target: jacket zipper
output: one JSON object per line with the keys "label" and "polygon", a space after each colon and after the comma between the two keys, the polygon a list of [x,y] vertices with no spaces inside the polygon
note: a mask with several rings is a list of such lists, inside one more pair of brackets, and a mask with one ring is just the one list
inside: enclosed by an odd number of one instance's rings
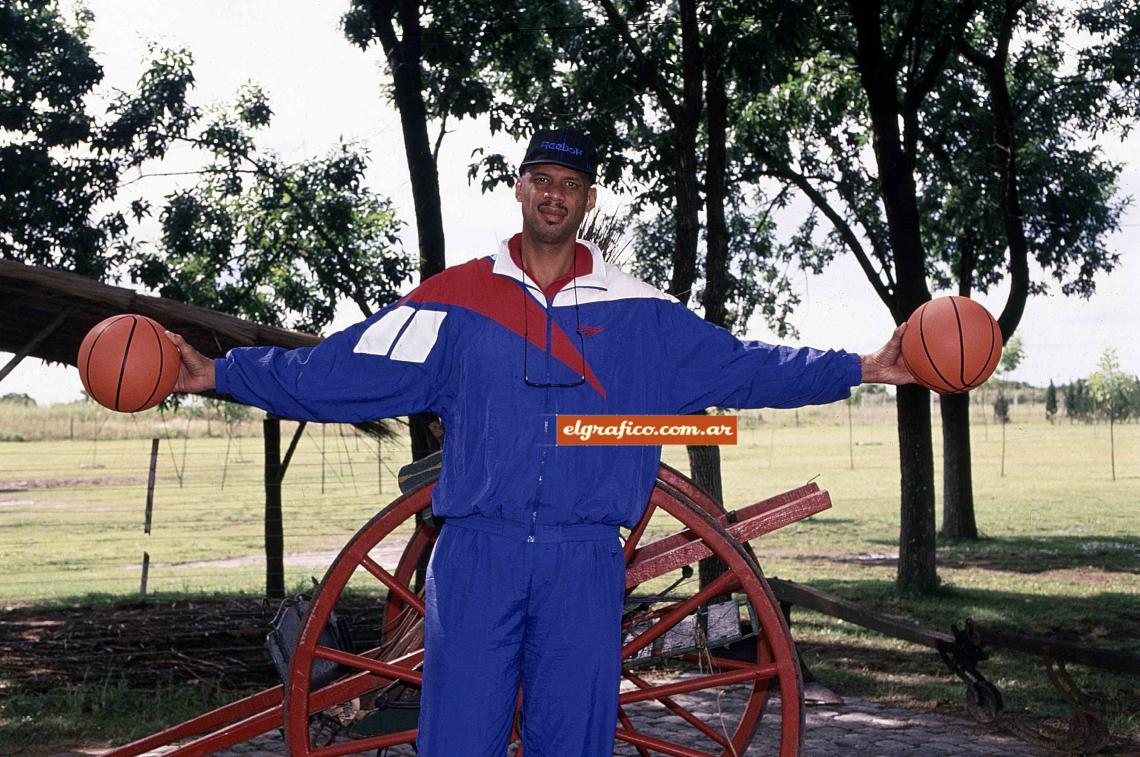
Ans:
{"label": "jacket zipper", "polygon": [[[536,540],[538,506],[541,499],[544,481],[544,472],[549,446],[544,443],[541,447],[536,491],[532,506],[530,529],[527,541],[533,544]],[[545,375],[545,381],[550,381],[550,367],[552,327],[551,300],[547,297],[546,320]],[[550,416],[552,392],[544,392],[543,439],[547,439],[549,435]]]}

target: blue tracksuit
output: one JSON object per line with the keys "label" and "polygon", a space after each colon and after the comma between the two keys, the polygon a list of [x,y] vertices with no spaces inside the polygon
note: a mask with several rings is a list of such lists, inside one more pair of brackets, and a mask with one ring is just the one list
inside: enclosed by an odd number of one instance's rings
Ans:
{"label": "blue tracksuit", "polygon": [[792,407],[844,399],[861,378],[858,356],[844,352],[795,349],[743,341],[701,319],[675,299],[605,263],[591,244],[592,270],[563,287],[550,301],[511,259],[505,242],[499,254],[447,269],[376,315],[307,349],[237,348],[216,363],[217,391],[289,418],[348,423],[429,411],[440,415],[448,435],[441,474],[433,495],[433,512],[447,520],[429,566],[420,752],[427,755],[503,755],[520,679],[524,698],[524,741],[527,756],[612,754],[620,670],[619,627],[625,580],[617,527],[634,525],[644,508],[659,465],[659,446],[556,446],[555,417],[559,414],[677,414],[718,406],[737,408]]}

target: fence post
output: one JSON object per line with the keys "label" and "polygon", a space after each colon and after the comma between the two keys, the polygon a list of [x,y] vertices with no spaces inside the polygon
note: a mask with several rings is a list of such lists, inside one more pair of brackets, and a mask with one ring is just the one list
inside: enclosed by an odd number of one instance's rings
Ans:
{"label": "fence post", "polygon": [[156,478],[156,471],[160,440],[157,438],[152,438],[151,451],[149,467],[147,491],[144,525],[144,533],[149,535],[151,532],[152,516]]}
{"label": "fence post", "polygon": [[149,553],[144,550],[143,558],[141,579],[140,586],[140,595],[144,600],[147,594],[147,589],[149,566]]}

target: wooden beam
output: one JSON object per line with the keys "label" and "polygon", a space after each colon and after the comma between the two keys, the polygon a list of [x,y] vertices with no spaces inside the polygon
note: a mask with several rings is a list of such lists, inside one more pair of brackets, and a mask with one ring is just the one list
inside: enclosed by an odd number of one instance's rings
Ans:
{"label": "wooden beam", "polygon": [[281,479],[278,484],[282,483],[295,450],[298,444],[303,432],[307,424],[306,420],[299,422],[286,453],[285,457],[281,463],[279,474]]}
{"label": "wooden beam", "polygon": [[62,312],[46,327],[39,332],[18,352],[0,370],[0,382],[25,358],[30,354],[64,323],[71,312],[71,309],[67,309]]}
{"label": "wooden beam", "polygon": [[916,623],[871,612],[847,600],[805,585],[772,577],[766,580],[779,601],[813,609],[823,613],[887,635],[894,638],[937,649],[940,643],[953,645],[955,639],[948,634],[931,631],[923,628]]}

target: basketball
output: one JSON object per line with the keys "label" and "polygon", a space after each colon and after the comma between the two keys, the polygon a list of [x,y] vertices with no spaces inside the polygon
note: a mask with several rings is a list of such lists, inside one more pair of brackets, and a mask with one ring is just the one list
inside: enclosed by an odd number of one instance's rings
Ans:
{"label": "basketball", "polygon": [[110,317],[97,324],[87,333],[79,349],[77,364],[82,382],[89,395],[102,405],[113,410],[132,413],[154,407],[170,394],[177,379],[180,363],[179,351],[165,334],[164,326],[142,315],[125,314]]}
{"label": "basketball", "polygon": [[966,297],[958,296],[945,296],[923,303],[909,318],[902,342],[902,357],[919,384],[941,394],[952,394],[966,392],[984,383],[994,371],[1000,359],[1003,343],[1000,328],[995,320],[983,306]]}

